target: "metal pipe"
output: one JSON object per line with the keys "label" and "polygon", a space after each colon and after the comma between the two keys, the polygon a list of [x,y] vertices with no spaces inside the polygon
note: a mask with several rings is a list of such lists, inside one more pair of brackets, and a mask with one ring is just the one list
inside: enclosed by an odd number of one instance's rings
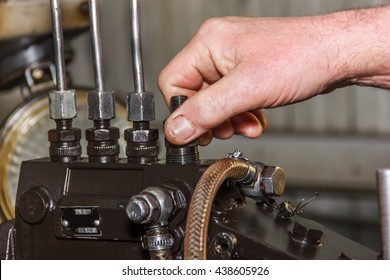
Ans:
{"label": "metal pipe", "polygon": [[97,0],[89,0],[90,29],[92,48],[93,59],[94,67],[95,87],[98,92],[103,92],[105,89],[103,77],[103,73],[104,69],[103,68],[102,49],[100,25],[100,18],[98,8],[98,4]]}
{"label": "metal pipe", "polygon": [[144,78],[144,74],[142,56],[141,30],[141,14],[140,9],[139,0],[131,0],[130,6],[131,14],[131,27],[132,31],[131,42],[132,54],[133,60],[132,58],[134,81],[134,88],[136,93],[140,93],[145,92]]}
{"label": "metal pipe", "polygon": [[377,171],[377,185],[378,197],[379,211],[381,226],[381,231],[382,253],[382,258],[386,260],[390,260],[390,169],[382,169]]}
{"label": "metal pipe", "polygon": [[51,0],[51,8],[52,20],[54,51],[56,70],[56,87],[58,91],[62,91],[66,90],[67,86],[66,81],[66,72],[64,54],[63,33],[61,21],[61,10],[59,0]]}

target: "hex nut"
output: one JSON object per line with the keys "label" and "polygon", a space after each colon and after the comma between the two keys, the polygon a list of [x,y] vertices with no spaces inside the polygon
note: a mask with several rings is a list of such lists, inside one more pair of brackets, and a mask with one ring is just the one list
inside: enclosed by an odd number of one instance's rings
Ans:
{"label": "hex nut", "polygon": [[50,118],[55,120],[66,119],[72,119],[76,117],[76,107],[75,90],[69,90],[61,91],[53,90],[49,92],[49,100]]}
{"label": "hex nut", "polygon": [[77,128],[73,128],[69,129],[61,130],[54,129],[50,129],[48,132],[48,140],[51,142],[75,142],[80,140],[81,138],[81,130]]}
{"label": "hex nut", "polygon": [[159,137],[159,134],[158,129],[150,128],[152,129],[143,130],[139,130],[133,128],[125,130],[124,137],[125,135],[125,140],[129,142],[137,142],[135,143],[144,142],[148,142],[157,141]]}
{"label": "hex nut", "polygon": [[87,93],[88,103],[88,118],[91,120],[110,120],[115,118],[115,96],[113,91],[108,91],[100,92],[96,91],[92,91]]}
{"label": "hex nut", "polygon": [[86,130],[86,139],[89,141],[113,141],[118,140],[120,136],[120,132],[118,128],[114,127],[110,127],[108,128],[90,128]]}
{"label": "hex nut", "polygon": [[155,120],[155,106],[154,95],[150,92],[144,92],[140,93],[129,93],[127,97],[128,121],[151,121]]}

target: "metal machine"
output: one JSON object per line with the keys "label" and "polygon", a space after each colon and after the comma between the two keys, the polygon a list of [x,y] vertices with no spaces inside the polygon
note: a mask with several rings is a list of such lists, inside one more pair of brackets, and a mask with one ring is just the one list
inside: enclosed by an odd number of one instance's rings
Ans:
{"label": "metal machine", "polygon": [[[135,90],[127,95],[127,118],[134,125],[124,131],[127,158],[119,158],[119,129],[111,125],[116,113],[114,93],[105,88],[98,9],[96,0],[89,0],[90,25],[93,47],[94,69],[96,89],[87,94],[88,114],[92,126],[85,131],[87,143],[87,157],[81,157],[81,130],[72,124],[76,116],[75,91],[67,88],[59,0],[51,0],[55,55],[56,89],[49,92],[50,108],[50,118],[55,121],[55,127],[49,130],[49,157],[24,161],[21,168],[16,199],[15,218],[2,224],[0,228],[0,255],[2,259],[255,259],[387,259],[389,238],[389,205],[388,173],[379,171],[383,216],[383,252],[376,252],[325,228],[320,223],[300,217],[301,210],[308,202],[295,205],[281,197],[285,187],[284,173],[280,167],[271,166],[244,158],[239,149],[218,160],[200,160],[196,141],[184,146],[174,145],[165,140],[166,159],[159,159],[158,130],[149,125],[155,119],[153,94],[144,89],[139,0],[131,0],[132,30],[131,34]],[[171,113],[186,100],[186,96],[175,96],[171,101]]]}

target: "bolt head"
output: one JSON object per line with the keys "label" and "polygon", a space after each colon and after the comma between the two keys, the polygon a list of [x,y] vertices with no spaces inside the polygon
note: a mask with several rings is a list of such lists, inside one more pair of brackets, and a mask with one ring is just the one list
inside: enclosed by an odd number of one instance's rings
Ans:
{"label": "bolt head", "polygon": [[147,202],[142,198],[138,196],[134,196],[136,197],[132,197],[126,208],[126,212],[130,220],[134,222],[135,223],[141,223],[148,217],[150,210],[150,209]]}
{"label": "bolt head", "polygon": [[265,166],[262,172],[262,189],[264,190],[265,194],[272,196],[279,196],[284,192],[285,186],[285,178],[283,169],[279,167],[275,166]]}

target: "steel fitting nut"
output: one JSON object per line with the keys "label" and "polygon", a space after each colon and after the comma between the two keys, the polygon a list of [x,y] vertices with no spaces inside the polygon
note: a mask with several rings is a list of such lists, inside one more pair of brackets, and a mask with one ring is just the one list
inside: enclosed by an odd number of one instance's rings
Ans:
{"label": "steel fitting nut", "polygon": [[276,196],[280,196],[284,191],[285,187],[285,178],[283,169],[279,167],[275,166],[265,166],[263,170],[262,171],[262,178],[261,182],[262,192],[268,195]]}
{"label": "steel fitting nut", "polygon": [[53,90],[49,92],[49,100],[50,118],[55,120],[64,119],[72,119],[76,117],[76,109],[75,90],[69,90],[61,91]]}
{"label": "steel fitting nut", "polygon": [[48,131],[48,140],[51,142],[75,142],[80,140],[81,138],[81,130],[77,128],[73,128],[69,129],[61,130],[56,129],[52,129]]}
{"label": "steel fitting nut", "polygon": [[127,97],[128,121],[151,121],[155,120],[155,106],[154,95],[150,92],[144,92],[140,93],[129,93]]}
{"label": "steel fitting nut", "polygon": [[159,137],[159,134],[158,129],[152,129],[154,128],[143,130],[139,130],[131,128],[131,129],[126,129],[124,134],[126,142],[137,142],[135,143],[144,142],[148,142],[157,141]]}
{"label": "steel fitting nut", "polygon": [[108,91],[100,92],[96,91],[92,91],[87,93],[88,103],[88,118],[91,120],[110,120],[115,118],[115,97],[113,91]]}
{"label": "steel fitting nut", "polygon": [[118,140],[120,136],[120,132],[118,128],[114,127],[110,127],[108,128],[90,128],[86,130],[86,139],[89,141],[113,141]]}

